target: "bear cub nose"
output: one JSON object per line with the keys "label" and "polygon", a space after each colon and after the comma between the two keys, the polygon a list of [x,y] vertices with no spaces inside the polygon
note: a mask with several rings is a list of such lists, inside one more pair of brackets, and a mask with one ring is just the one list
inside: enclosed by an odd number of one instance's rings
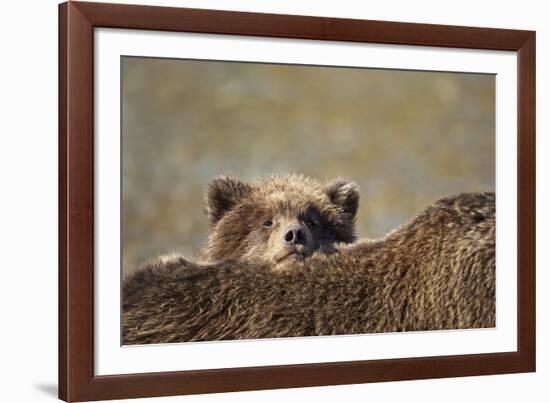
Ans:
{"label": "bear cub nose", "polygon": [[294,246],[300,244],[306,244],[306,235],[302,226],[300,225],[292,225],[287,227],[284,233],[283,239],[284,243],[288,246]]}

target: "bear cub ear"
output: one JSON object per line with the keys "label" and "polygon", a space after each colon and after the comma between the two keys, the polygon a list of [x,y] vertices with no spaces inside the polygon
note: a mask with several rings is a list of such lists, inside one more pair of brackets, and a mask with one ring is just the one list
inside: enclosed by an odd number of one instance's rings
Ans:
{"label": "bear cub ear", "polygon": [[342,179],[338,179],[325,186],[325,192],[331,201],[342,209],[344,213],[348,215],[350,219],[354,219],[356,215],[359,203],[359,188],[355,183]]}
{"label": "bear cub ear", "polygon": [[209,183],[206,195],[206,213],[211,224],[215,224],[244,197],[251,193],[252,189],[250,185],[235,178],[227,176],[221,176],[214,179]]}

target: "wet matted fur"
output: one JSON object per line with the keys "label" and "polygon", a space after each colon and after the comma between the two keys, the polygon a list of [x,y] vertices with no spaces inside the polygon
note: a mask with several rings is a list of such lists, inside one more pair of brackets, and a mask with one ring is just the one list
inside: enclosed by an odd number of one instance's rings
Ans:
{"label": "wet matted fur", "polygon": [[471,193],[443,199],[428,208],[409,223],[393,231],[381,240],[361,241],[340,247],[331,255],[316,253],[306,259],[294,262],[291,270],[275,271],[267,264],[231,260],[212,264],[196,264],[181,258],[160,260],[145,267],[126,280],[123,286],[123,344],[135,344],[326,335],[361,334],[366,333],[495,327],[495,197],[493,193]]}

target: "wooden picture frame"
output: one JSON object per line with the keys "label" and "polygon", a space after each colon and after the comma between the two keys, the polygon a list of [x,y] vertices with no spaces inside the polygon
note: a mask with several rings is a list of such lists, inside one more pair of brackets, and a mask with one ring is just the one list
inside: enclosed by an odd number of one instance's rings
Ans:
{"label": "wooden picture frame", "polygon": [[[529,31],[465,27],[223,11],[78,2],[68,2],[59,5],[59,398],[68,401],[77,401],[207,393],[420,379],[527,372],[535,371],[535,32]],[[100,376],[94,374],[94,76],[94,29],[98,27],[306,39],[512,51],[517,52],[518,66],[517,142],[518,146],[518,202],[517,332],[518,350],[514,352],[309,364]]]}

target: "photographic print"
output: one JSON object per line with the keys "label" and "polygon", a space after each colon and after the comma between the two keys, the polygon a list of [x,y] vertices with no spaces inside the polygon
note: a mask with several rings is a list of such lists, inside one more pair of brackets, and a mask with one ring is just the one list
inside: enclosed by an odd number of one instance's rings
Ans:
{"label": "photographic print", "polygon": [[536,34],[532,31],[137,5],[69,2],[59,5],[59,341],[59,398],[68,401],[132,398],[527,372],[536,371],[535,186]]}
{"label": "photographic print", "polygon": [[496,327],[495,256],[495,74],[406,70],[121,56],[121,138],[122,345],[294,337],[491,328]]}

